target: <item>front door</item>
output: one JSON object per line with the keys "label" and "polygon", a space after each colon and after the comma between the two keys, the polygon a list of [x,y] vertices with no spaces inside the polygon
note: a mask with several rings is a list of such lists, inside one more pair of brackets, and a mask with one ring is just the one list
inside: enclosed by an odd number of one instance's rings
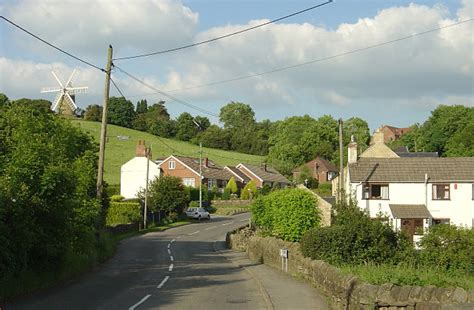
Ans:
{"label": "front door", "polygon": [[423,229],[423,219],[401,219],[401,228],[412,241],[413,241],[413,237],[418,229]]}

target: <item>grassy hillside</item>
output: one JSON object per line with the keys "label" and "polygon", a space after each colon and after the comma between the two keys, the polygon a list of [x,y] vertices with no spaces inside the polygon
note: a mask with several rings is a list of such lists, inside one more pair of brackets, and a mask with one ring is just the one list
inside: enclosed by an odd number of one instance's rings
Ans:
{"label": "grassy hillside", "polygon": [[[145,140],[147,145],[152,145],[152,151],[153,159],[164,157],[171,155],[178,155],[194,157],[199,157],[199,147],[190,143],[176,140],[161,138],[147,133],[113,125],[108,125],[107,130],[108,141],[106,145],[105,158],[105,165],[104,180],[110,184],[120,184],[120,166],[135,156],[135,147],[138,140]],[[261,163],[264,157],[208,148],[203,148],[203,157],[207,157],[219,165],[235,165],[241,162],[248,163]],[[74,119],[70,121],[89,133],[99,142],[100,133],[100,123]],[[128,136],[129,140],[121,140],[116,136]]]}

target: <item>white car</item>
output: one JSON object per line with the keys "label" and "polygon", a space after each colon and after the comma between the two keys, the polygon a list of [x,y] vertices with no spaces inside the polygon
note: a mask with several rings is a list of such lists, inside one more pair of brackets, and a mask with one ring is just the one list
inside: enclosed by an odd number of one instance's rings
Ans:
{"label": "white car", "polygon": [[206,219],[210,220],[210,214],[204,208],[196,207],[190,207],[192,208],[188,208],[185,213],[186,213],[187,217],[195,219]]}

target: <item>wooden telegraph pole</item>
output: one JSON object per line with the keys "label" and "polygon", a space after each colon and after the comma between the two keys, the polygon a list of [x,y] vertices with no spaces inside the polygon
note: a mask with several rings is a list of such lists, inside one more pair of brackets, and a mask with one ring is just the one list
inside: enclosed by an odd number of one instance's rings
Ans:
{"label": "wooden telegraph pole", "polygon": [[107,62],[105,74],[106,74],[105,80],[104,99],[103,106],[102,119],[100,139],[99,160],[98,165],[97,190],[97,198],[102,199],[103,183],[104,159],[105,153],[106,134],[107,124],[107,116],[108,106],[110,87],[111,69],[112,65],[112,59],[113,49],[111,45],[109,45]]}
{"label": "wooden telegraph pole", "polygon": [[344,198],[345,200],[344,193],[344,167],[343,163],[344,159],[343,146],[343,127],[342,129],[343,123],[342,118],[340,118],[339,121],[339,147],[340,155],[339,153],[340,159],[340,163],[339,172],[340,170],[339,179],[339,192],[338,194],[340,203],[344,203]]}

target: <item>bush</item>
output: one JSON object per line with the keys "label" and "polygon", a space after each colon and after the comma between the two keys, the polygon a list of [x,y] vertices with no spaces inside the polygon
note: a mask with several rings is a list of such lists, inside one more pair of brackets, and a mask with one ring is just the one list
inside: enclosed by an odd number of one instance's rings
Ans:
{"label": "bush", "polygon": [[231,178],[227,184],[226,186],[226,190],[228,188],[232,194],[233,192],[234,194],[238,192],[238,188],[234,177],[231,177]]}
{"label": "bush", "polygon": [[140,221],[142,215],[141,212],[141,207],[139,203],[133,202],[111,202],[109,208],[107,212],[106,223],[107,226],[115,226],[121,224],[125,224],[134,223]]}
{"label": "bush", "polygon": [[311,228],[319,225],[320,219],[319,213],[316,207],[317,202],[315,197],[311,194],[303,190],[297,189],[286,189],[271,193],[267,196],[260,197],[254,201],[251,207],[253,220],[257,226],[277,237],[287,241],[298,241],[305,232]]}
{"label": "bush", "polygon": [[367,263],[395,262],[400,258],[397,252],[410,253],[408,248],[409,244],[402,235],[395,232],[387,225],[376,219],[371,219],[362,211],[356,206],[347,206],[339,209],[333,226],[309,230],[301,240],[301,248],[304,255],[313,259],[319,259],[335,265],[349,264],[353,265]]}
{"label": "bush", "polygon": [[421,262],[428,267],[449,271],[456,270],[463,271],[474,274],[474,230],[448,225],[435,225],[430,228],[427,233],[422,239],[420,243],[421,249],[420,254]]}
{"label": "bush", "polygon": [[113,195],[110,197],[110,201],[113,202],[120,202],[124,200],[124,197],[120,195]]}
{"label": "bush", "polygon": [[230,200],[231,194],[231,193],[230,189],[226,187],[224,190],[224,191],[222,195],[222,200]]}
{"label": "bush", "polygon": [[[256,184],[254,180],[250,180],[245,186],[242,191],[241,194],[240,198],[243,200],[246,200],[251,198],[255,198],[257,193],[257,189]],[[250,198],[250,192],[252,196]]]}
{"label": "bush", "polygon": [[197,201],[191,201],[188,206],[188,208],[194,208],[199,207],[199,202]]}

